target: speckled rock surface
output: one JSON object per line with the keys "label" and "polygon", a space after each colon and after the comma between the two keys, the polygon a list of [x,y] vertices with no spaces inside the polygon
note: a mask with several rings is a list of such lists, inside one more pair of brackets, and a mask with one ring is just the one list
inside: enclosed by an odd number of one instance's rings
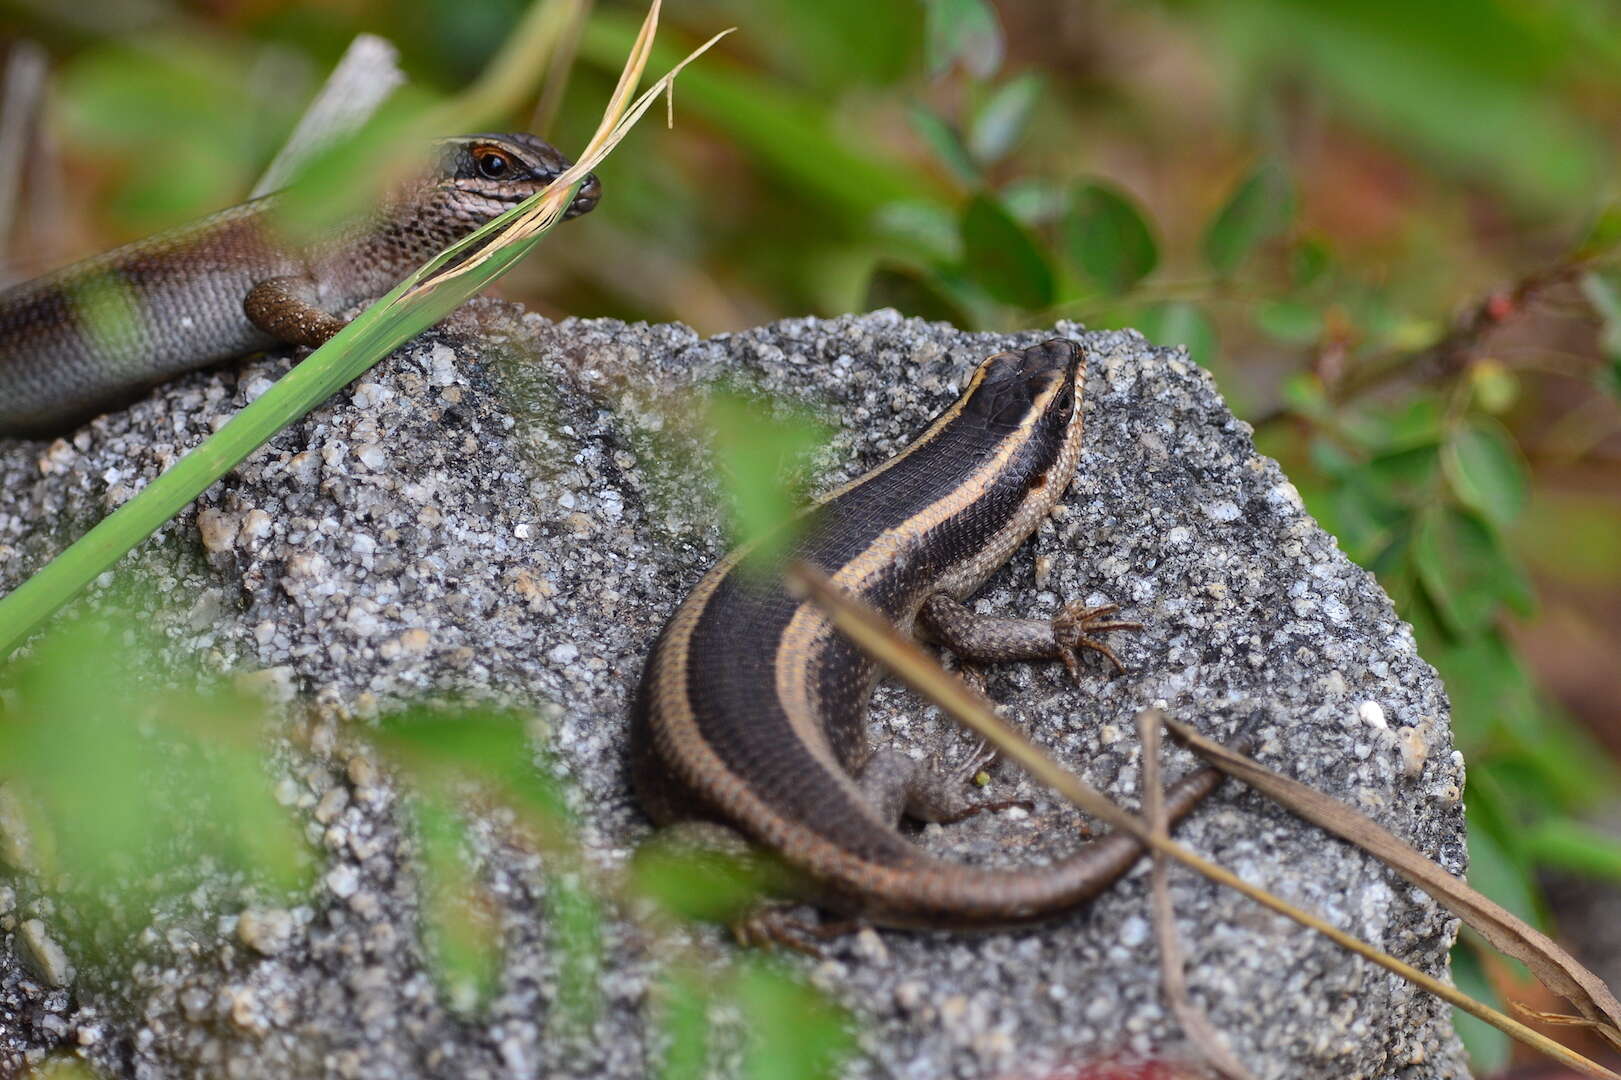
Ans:
{"label": "speckled rock surface", "polygon": [[[1135,712],[1156,701],[1218,737],[1255,725],[1267,763],[1357,805],[1454,871],[1462,871],[1461,762],[1452,749],[1443,690],[1374,581],[1343,557],[1194,365],[1129,333],[1086,333],[1071,325],[1013,336],[970,335],[889,314],[786,322],[703,341],[684,327],[545,321],[486,300],[407,349],[251,459],[126,564],[170,605],[155,618],[173,650],[245,670],[322,705],[315,720],[292,720],[274,759],[278,792],[325,861],[318,888],[292,909],[253,908],[225,882],[205,882],[177,914],[159,906],[116,982],[72,976],[52,987],[25,953],[25,936],[52,933],[53,901],[30,876],[0,871],[0,1076],[60,1046],[119,1076],[638,1076],[657,1066],[648,1013],[659,949],[626,923],[607,925],[601,1011],[588,1032],[551,1031],[558,981],[536,863],[492,839],[479,848],[507,947],[499,990],[484,1014],[463,1018],[439,1000],[415,935],[415,890],[394,789],[324,716],[371,713],[425,692],[495,697],[537,710],[571,788],[593,860],[619,867],[648,828],[629,798],[624,770],[627,702],[648,646],[668,613],[725,546],[690,425],[691,391],[725,374],[816,410],[837,431],[814,480],[840,482],[898,450],[987,353],[1062,333],[1082,340],[1092,355],[1082,473],[1059,512],[976,599],[981,611],[1048,614],[1068,600],[1116,601],[1147,629],[1113,639],[1130,672],[1113,678],[1094,661],[1077,687],[1058,665],[1012,665],[992,673],[988,691],[1054,755],[1132,806],[1140,794]],[[1182,1059],[1187,1050],[1160,997],[1142,870],[1090,906],[1035,930],[988,934],[868,932],[832,944],[825,961],[793,960],[861,1019],[855,1077],[1044,1077],[1097,1057]],[[1438,1003],[1235,896],[1179,871],[1172,878],[1194,996],[1259,1077],[1462,1077],[1461,1053]],[[7,588],[266,386],[288,363],[271,357],[184,379],[58,443],[0,443],[0,586]],[[1194,848],[1429,971],[1442,971],[1455,924],[1440,908],[1367,859],[1229,783],[1179,833]],[[1060,856],[1079,819],[1004,763],[992,769],[994,796],[1031,798],[1036,807],[919,831],[919,843],[966,861],[1023,863]],[[875,740],[963,755],[970,741],[903,691],[884,685],[874,701]],[[722,930],[692,932],[703,953],[724,958],[733,947]]]}

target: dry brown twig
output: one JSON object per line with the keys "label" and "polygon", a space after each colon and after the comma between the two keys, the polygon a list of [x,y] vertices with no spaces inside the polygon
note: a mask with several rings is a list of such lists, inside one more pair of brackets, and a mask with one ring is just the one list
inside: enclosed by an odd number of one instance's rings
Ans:
{"label": "dry brown twig", "polygon": [[[1462,993],[1456,987],[1376,948],[1320,918],[1244,880],[1179,843],[1156,833],[1141,817],[1126,812],[1038,749],[1027,737],[998,718],[991,703],[947,672],[916,642],[898,632],[882,615],[833,584],[823,571],[798,560],[787,568],[789,586],[810,597],[852,642],[933,703],[992,742],[1004,754],[1074,804],[1145,844],[1273,911],[1326,936],[1345,949],[1384,968],[1586,1076],[1609,1080],[1621,1080],[1621,1076],[1507,1015]],[[1201,756],[1221,755],[1221,768],[1247,779],[1261,767],[1220,745],[1200,738]],[[1594,1001],[1610,994],[1601,981],[1571,960],[1574,970],[1564,972],[1561,985],[1585,987]],[[1472,899],[1467,907],[1472,913],[1500,907],[1462,883],[1454,883],[1453,895]],[[1173,731],[1191,733],[1191,729],[1165,720]],[[1340,806],[1326,796],[1304,789],[1317,799]],[[1418,859],[1429,862],[1409,848]]]}
{"label": "dry brown twig", "polygon": [[[1194,1006],[1188,991],[1184,955],[1178,938],[1169,890],[1169,861],[1163,850],[1155,849],[1152,854],[1151,891],[1152,916],[1160,954],[1162,984],[1165,996],[1185,1034],[1203,1056],[1207,1065],[1225,1080],[1254,1080],[1253,1075],[1233,1054],[1225,1039],[1203,1011]],[[1156,836],[1169,841],[1160,759],[1161,735],[1165,714],[1160,708],[1152,708],[1139,713],[1138,722],[1142,745],[1143,815]]]}
{"label": "dry brown twig", "polygon": [[1411,846],[1358,811],[1303,784],[1283,776],[1202,735],[1187,725],[1166,717],[1165,722],[1179,740],[1215,766],[1249,784],[1298,815],[1370,853],[1442,903],[1501,952],[1523,962],[1547,988],[1570,1002],[1582,1014],[1571,1021],[1592,1027],[1613,1046],[1621,1050],[1621,1004],[1607,985],[1548,937],[1458,879]]}

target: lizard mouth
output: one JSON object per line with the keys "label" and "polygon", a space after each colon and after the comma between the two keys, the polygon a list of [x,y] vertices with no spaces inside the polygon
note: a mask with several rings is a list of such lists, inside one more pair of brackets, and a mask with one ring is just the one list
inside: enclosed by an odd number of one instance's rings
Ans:
{"label": "lizard mouth", "polygon": [[[557,173],[547,175],[535,175],[530,185],[523,185],[527,190],[513,190],[511,185],[486,191],[482,193],[487,197],[509,206],[515,206],[543,190],[556,180]],[[593,172],[587,175],[565,213],[564,219],[573,218],[589,212],[597,206],[601,196],[601,185]]]}
{"label": "lizard mouth", "polygon": [[594,173],[589,173],[579,189],[565,214],[565,218],[572,218],[589,212],[595,208],[601,197],[601,184]]}

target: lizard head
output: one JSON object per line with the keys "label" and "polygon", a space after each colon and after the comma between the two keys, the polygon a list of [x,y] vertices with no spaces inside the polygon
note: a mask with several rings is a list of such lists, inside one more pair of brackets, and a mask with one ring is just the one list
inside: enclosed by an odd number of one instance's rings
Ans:
{"label": "lizard head", "polygon": [[965,413],[979,417],[986,425],[1006,432],[1027,429],[1034,435],[1058,443],[1063,442],[1077,414],[1077,401],[1085,371],[1084,354],[1074,342],[1056,338],[1022,350],[997,353],[982,361],[966,392]]}
{"label": "lizard head", "polygon": [[[491,218],[546,187],[573,163],[554,147],[535,136],[522,132],[480,134],[439,139],[441,182],[454,188],[459,194],[487,206]],[[594,174],[589,174],[564,215],[572,218],[592,210],[600,199],[601,186]]]}
{"label": "lizard head", "polygon": [[992,452],[1007,461],[997,481],[1023,492],[1029,519],[1037,522],[1067,489],[1080,457],[1083,413],[1080,402],[1086,370],[1085,354],[1076,343],[1062,339],[1054,339],[1021,350],[998,353],[982,361],[965,394],[960,419],[995,443]]}

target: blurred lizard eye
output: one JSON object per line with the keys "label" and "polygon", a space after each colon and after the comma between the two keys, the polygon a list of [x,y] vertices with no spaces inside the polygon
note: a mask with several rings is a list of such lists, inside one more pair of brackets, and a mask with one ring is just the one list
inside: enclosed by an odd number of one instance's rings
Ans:
{"label": "blurred lizard eye", "polygon": [[492,180],[499,180],[508,176],[512,171],[512,164],[507,155],[497,151],[489,150],[484,150],[476,153],[475,158],[477,168],[480,175],[484,178]]}

